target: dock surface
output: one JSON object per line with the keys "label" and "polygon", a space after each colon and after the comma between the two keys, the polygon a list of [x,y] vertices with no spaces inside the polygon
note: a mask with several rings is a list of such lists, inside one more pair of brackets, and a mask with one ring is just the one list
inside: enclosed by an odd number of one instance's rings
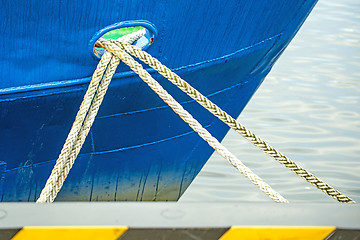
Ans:
{"label": "dock surface", "polygon": [[[240,235],[242,239],[283,239],[304,239],[311,235],[315,239],[360,239],[360,204],[321,204],[317,203],[305,204],[248,203],[187,203],[165,202],[108,202],[86,203],[75,202],[71,203],[62,202],[50,204],[20,203],[0,203],[0,239],[33,239],[35,235],[40,239],[45,239],[49,237],[53,239],[73,239],[65,234],[69,234],[75,239],[85,239],[90,236],[95,240],[98,233],[100,239],[238,239]],[[284,235],[288,238],[279,238]]]}

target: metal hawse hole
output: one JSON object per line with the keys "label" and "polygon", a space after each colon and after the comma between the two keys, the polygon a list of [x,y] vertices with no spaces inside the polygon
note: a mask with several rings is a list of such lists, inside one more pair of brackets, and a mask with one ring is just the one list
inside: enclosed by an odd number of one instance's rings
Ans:
{"label": "metal hawse hole", "polygon": [[[129,25],[129,23],[125,24],[116,24],[121,26],[110,26],[98,32],[93,38],[90,42],[92,49],[93,53],[97,58],[101,58],[105,51],[105,49],[98,46],[96,46],[96,41],[100,38],[117,40],[127,35],[132,34],[139,31],[144,31],[144,35],[139,39],[132,44],[144,50],[148,48],[154,41],[157,32],[153,25],[149,23],[150,24],[145,24],[141,21],[141,25]],[[126,25],[122,27],[121,25]]]}

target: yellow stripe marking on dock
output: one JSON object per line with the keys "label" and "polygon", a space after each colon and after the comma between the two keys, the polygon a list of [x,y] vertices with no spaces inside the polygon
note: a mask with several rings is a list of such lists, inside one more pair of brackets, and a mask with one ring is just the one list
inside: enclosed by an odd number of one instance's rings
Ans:
{"label": "yellow stripe marking on dock", "polygon": [[300,239],[315,240],[322,240],[329,236],[337,228],[333,227],[267,227],[269,226],[261,227],[247,227],[233,226],[218,240],[244,239],[243,240],[251,239],[252,240],[296,240]]}
{"label": "yellow stripe marking on dock", "polygon": [[65,226],[59,226],[51,227],[46,226],[42,227],[25,227],[20,230],[11,240],[50,240],[48,239],[55,240],[90,240],[115,240],[119,238],[125,231],[129,228],[125,226]]}

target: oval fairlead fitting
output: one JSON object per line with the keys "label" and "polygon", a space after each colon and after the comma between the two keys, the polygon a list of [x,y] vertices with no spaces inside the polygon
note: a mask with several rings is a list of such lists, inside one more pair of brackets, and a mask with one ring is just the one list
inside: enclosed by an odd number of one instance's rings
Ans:
{"label": "oval fairlead fitting", "polygon": [[89,43],[89,47],[93,56],[97,58],[101,58],[101,57],[105,51],[102,47],[96,46],[96,42],[99,38],[110,39],[118,40],[119,38],[126,37],[130,37],[135,35],[138,33],[142,35],[138,40],[133,43],[136,46],[144,50],[148,48],[154,41],[157,36],[157,30],[154,24],[144,20],[133,20],[131,21],[126,21],[113,24],[106,27],[97,32],[92,38]]}

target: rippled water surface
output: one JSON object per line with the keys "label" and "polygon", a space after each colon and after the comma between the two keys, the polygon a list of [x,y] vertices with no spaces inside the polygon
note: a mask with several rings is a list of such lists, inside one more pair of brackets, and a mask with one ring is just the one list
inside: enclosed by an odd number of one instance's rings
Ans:
{"label": "rippled water surface", "polygon": [[[271,72],[245,109],[238,120],[263,139],[319,178],[360,203],[360,7],[360,0],[320,0],[295,38],[275,65]],[[333,202],[333,200],[258,150],[236,133],[231,130],[222,143],[244,163],[291,202]],[[225,160],[215,153],[179,201],[271,201]]]}

